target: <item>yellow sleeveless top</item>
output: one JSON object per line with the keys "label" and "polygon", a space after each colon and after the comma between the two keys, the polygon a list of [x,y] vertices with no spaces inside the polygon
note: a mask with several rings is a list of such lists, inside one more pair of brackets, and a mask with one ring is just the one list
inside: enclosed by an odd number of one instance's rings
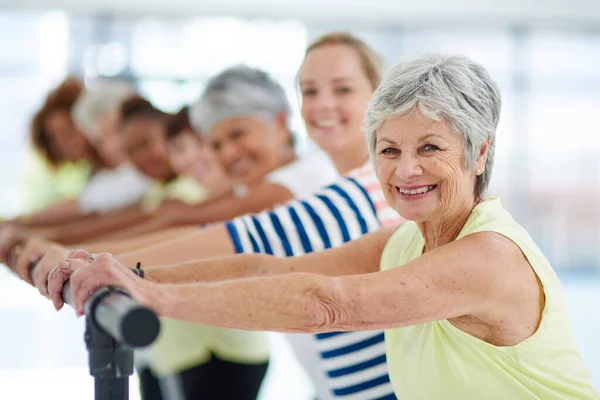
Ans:
{"label": "yellow sleeveless top", "polygon": [[[574,342],[562,287],[549,262],[524,229],[514,221],[509,213],[505,211],[497,198],[480,203],[475,207],[456,240],[475,232],[490,231],[499,233],[513,241],[524,253],[543,285],[546,301],[540,325],[535,334],[515,346],[498,347],[476,338],[456,328],[447,320],[436,321],[408,327],[386,330],[385,335],[390,376],[397,398],[404,400],[436,400],[440,399],[459,400],[499,399],[504,400],[538,399],[543,400],[600,399],[591,384],[591,377],[584,367],[578,350]],[[381,269],[385,270],[400,266],[420,256],[424,248],[425,242],[415,222],[404,223],[390,239],[385,248],[381,260]]]}
{"label": "yellow sleeveless top", "polygon": [[[264,332],[247,331],[212,327],[161,317],[161,330],[158,338],[145,352],[142,357],[147,360],[152,371],[158,376],[166,376],[178,373],[209,361],[213,354],[223,360],[239,363],[250,364],[265,363],[269,358],[269,345],[268,334]],[[159,184],[150,190],[143,202],[143,206],[149,210],[155,209],[164,199],[176,199],[191,205],[202,203],[207,197],[207,190],[190,177],[185,176],[178,178],[167,184]]]}
{"label": "yellow sleeveless top", "polygon": [[145,356],[153,372],[158,376],[162,377],[178,373],[209,361],[213,354],[223,360],[237,363],[250,364],[257,364],[267,362],[269,358],[269,345],[268,334],[264,332],[239,330],[211,327],[173,319],[161,317],[161,328],[159,336],[155,342],[148,348]]}
{"label": "yellow sleeveless top", "polygon": [[38,152],[32,150],[27,153],[24,169],[24,175],[22,181],[23,185],[19,213],[24,214],[38,211],[63,200],[73,199],[77,197],[85,185],[91,175],[92,168],[88,162],[82,161],[75,163],[64,163],[55,169],[49,166],[47,162]]}
{"label": "yellow sleeveless top", "polygon": [[194,179],[188,176],[179,176],[170,182],[166,183],[158,181],[153,182],[142,200],[141,205],[143,209],[149,212],[155,211],[164,200],[178,200],[190,205],[195,205],[203,202],[208,198],[208,193],[205,187],[200,184]]}

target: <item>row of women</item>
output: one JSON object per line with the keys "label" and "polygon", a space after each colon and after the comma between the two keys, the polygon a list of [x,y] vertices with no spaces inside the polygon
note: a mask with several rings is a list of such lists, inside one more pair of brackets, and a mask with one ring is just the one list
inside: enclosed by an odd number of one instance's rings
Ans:
{"label": "row of women", "polygon": [[[244,66],[229,68],[211,79],[197,102],[173,116],[159,111],[124,84],[107,83],[67,97],[53,91],[32,124],[34,143],[53,165],[87,159],[92,174],[78,197],[2,224],[0,261],[61,308],[63,284],[70,282],[78,313],[94,290],[107,285],[121,288],[162,316],[162,329],[157,343],[136,355],[143,399],[255,399],[269,363],[268,331],[284,332],[315,387],[317,399],[600,399],[575,345],[561,285],[548,260],[525,231],[503,207],[499,199],[485,196],[492,172],[501,101],[499,88],[482,66],[465,57],[434,55],[403,58],[384,75],[380,56],[360,40],[347,33],[331,33],[309,45],[298,74],[301,112],[308,134],[320,150],[298,157],[295,151],[296,138],[290,127],[290,106],[282,87],[265,72]],[[144,273],[131,269],[139,262]],[[38,263],[30,275],[29,264]]]}

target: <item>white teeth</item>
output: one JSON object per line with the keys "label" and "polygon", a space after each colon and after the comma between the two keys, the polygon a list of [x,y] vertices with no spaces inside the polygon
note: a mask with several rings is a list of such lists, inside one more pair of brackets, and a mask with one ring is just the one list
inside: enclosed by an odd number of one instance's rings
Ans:
{"label": "white teeth", "polygon": [[431,185],[429,186],[425,186],[417,189],[411,190],[407,190],[400,188],[399,189],[400,193],[407,195],[412,195],[425,193],[431,190],[435,187],[435,185]]}
{"label": "white teeth", "polygon": [[336,126],[339,123],[338,120],[334,119],[330,119],[326,120],[319,120],[315,122],[315,125],[322,128],[327,128]]}

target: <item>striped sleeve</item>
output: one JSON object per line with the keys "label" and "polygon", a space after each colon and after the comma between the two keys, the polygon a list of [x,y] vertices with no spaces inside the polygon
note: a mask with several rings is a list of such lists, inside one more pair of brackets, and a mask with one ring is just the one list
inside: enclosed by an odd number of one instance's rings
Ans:
{"label": "striped sleeve", "polygon": [[225,223],[237,253],[263,253],[279,256],[295,256],[339,246],[380,228],[380,225],[374,203],[365,188],[355,178],[343,177],[336,182],[313,195],[302,200],[294,200],[270,210],[255,214],[241,216]]}

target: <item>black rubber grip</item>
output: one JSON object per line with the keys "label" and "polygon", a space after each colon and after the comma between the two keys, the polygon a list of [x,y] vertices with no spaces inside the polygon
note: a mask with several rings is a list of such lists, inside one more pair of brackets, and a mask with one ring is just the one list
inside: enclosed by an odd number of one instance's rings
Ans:
{"label": "black rubber grip", "polygon": [[[142,306],[125,292],[117,288],[105,287],[95,292],[85,303],[85,314],[89,318],[116,340],[133,348],[146,346],[154,342],[160,332],[160,323],[157,315],[149,308]],[[63,288],[63,301],[73,307],[73,299],[68,281]],[[30,274],[35,268],[36,264],[30,264]]]}

